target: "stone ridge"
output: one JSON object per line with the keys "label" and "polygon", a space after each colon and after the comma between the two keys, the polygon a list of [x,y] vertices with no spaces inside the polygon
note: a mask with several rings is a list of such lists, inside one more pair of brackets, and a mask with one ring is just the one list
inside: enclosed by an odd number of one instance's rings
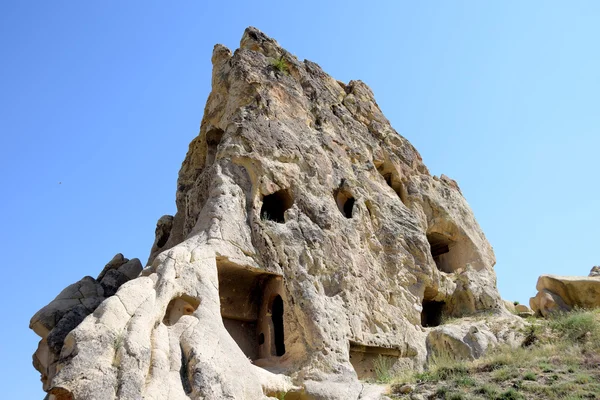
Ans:
{"label": "stone ridge", "polygon": [[[257,29],[249,27],[235,52],[216,44],[212,57],[212,89],[206,104],[199,134],[191,143],[179,173],[176,196],[177,214],[159,219],[147,267],[136,278],[124,283],[65,336],[60,352],[46,359],[45,387],[52,399],[264,399],[288,393],[286,398],[309,399],[370,398],[361,381],[375,376],[375,363],[383,361],[392,369],[421,368],[432,353],[449,350],[462,357],[475,359],[500,342],[519,343],[511,327],[519,324],[516,317],[507,312],[496,288],[494,254],[454,179],[431,176],[416,149],[393,129],[380,110],[369,87],[360,81],[338,82],[312,61],[301,61]],[[482,313],[495,316],[497,325],[476,319]]]}

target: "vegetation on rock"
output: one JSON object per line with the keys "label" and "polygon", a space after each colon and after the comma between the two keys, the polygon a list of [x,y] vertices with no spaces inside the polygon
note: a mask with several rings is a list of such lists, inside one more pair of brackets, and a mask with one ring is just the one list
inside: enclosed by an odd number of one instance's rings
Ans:
{"label": "vegetation on rock", "polygon": [[[406,371],[391,378],[390,396],[397,399],[414,398],[445,399],[592,399],[600,398],[600,310],[590,311],[579,310],[568,313],[558,314],[547,320],[530,318],[526,334],[528,338],[521,347],[515,348],[501,346],[490,352],[480,359],[468,362],[455,359],[448,355],[432,357],[425,372]],[[413,386],[410,394],[402,394],[401,388],[408,384]]]}

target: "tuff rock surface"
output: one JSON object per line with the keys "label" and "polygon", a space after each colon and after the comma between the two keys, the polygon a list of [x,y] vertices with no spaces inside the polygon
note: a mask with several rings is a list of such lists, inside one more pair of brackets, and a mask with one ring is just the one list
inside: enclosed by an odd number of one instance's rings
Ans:
{"label": "tuff rock surface", "polygon": [[[176,197],[177,215],[160,217],[148,264],[140,273],[139,268],[107,267],[96,281],[88,277],[64,291],[32,319],[32,328],[43,338],[35,357],[51,399],[262,399],[287,393],[286,399],[343,399],[376,398],[382,394],[359,381],[374,375],[373,362],[383,356],[397,369],[422,367],[432,353],[449,350],[467,358],[479,357],[486,349],[501,342],[518,343],[518,338],[508,330],[517,318],[507,312],[496,288],[494,253],[455,181],[445,176],[431,176],[414,147],[391,127],[379,108],[370,89],[362,81],[337,82],[312,61],[301,61],[255,28],[247,28],[235,53],[220,45],[214,47],[212,85],[198,136],[192,142],[179,174]],[[106,289],[101,284],[110,277],[115,284]],[[463,317],[485,315],[486,321]],[[75,316],[61,324],[69,312]]]}
{"label": "tuff rock surface", "polygon": [[597,274],[597,267],[593,267],[588,277],[578,276],[569,276],[541,275],[538,279],[536,287],[538,294],[530,299],[530,307],[537,315],[546,317],[555,312],[566,312],[576,308],[580,308],[591,309],[600,307],[600,275]]}

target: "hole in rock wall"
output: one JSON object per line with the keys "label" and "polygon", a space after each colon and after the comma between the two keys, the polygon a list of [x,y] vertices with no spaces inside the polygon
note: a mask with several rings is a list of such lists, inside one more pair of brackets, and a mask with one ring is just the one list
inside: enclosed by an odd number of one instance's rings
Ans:
{"label": "hole in rock wall", "polygon": [[284,303],[281,296],[282,280],[280,276],[257,270],[244,268],[228,261],[218,260],[219,292],[222,318],[226,329],[245,355],[252,360],[284,355],[285,351],[284,332]]}
{"label": "hole in rock wall", "polygon": [[443,314],[445,303],[436,301],[430,301],[424,300],[422,305],[421,322],[422,327],[432,327],[439,326],[442,322],[443,318]]}
{"label": "hole in rock wall", "polygon": [[293,203],[293,199],[288,190],[283,189],[269,195],[263,197],[263,204],[261,208],[261,219],[274,221],[280,223],[285,223],[284,215],[285,211],[292,207]]}
{"label": "hole in rock wall", "polygon": [[205,166],[207,167],[213,164],[215,160],[219,144],[225,131],[217,128],[211,128],[206,134],[206,139],[207,149]]}
{"label": "hole in rock wall", "polygon": [[449,273],[453,272],[459,268],[458,262],[459,260],[453,252],[453,248],[454,242],[443,235],[437,233],[427,234],[427,239],[429,243],[432,256],[438,269],[441,271]]}
{"label": "hole in rock wall", "polygon": [[166,243],[168,240],[170,235],[170,231],[162,234],[162,235],[157,242],[157,246],[159,249],[163,247]]}
{"label": "hole in rock wall", "polygon": [[377,370],[380,368],[389,368],[391,369],[401,355],[399,350],[381,347],[362,345],[354,342],[350,342],[350,351],[349,353],[350,361],[359,379],[364,380],[377,378]]}
{"label": "hole in rock wall", "polygon": [[183,315],[192,315],[198,307],[200,303],[198,300],[190,296],[185,295],[172,299],[168,304],[163,322],[165,325],[170,326],[175,325]]}
{"label": "hole in rock wall", "polygon": [[275,350],[274,352],[276,356],[282,356],[285,352],[284,334],[283,319],[283,301],[281,296],[277,295],[272,302],[271,313],[272,325],[273,323],[274,338],[273,342],[274,344]]}
{"label": "hole in rock wall", "polygon": [[402,202],[402,203],[406,205],[407,195],[398,173],[396,171],[391,164],[387,163],[380,165],[377,169],[389,187],[393,189]]}
{"label": "hole in rock wall", "polygon": [[334,192],[335,199],[339,210],[348,219],[352,218],[355,201],[354,197],[346,190],[339,189]]}

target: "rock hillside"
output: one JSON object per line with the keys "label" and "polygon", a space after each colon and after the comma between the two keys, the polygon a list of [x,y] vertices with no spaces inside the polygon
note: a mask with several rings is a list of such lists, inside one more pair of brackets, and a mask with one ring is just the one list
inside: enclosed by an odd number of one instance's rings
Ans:
{"label": "rock hillside", "polygon": [[[360,81],[340,82],[328,75],[315,62],[299,60],[260,31],[248,27],[236,52],[216,44],[212,57],[212,89],[205,107],[199,135],[192,141],[178,176],[176,197],[177,215],[160,217],[147,267],[112,290],[100,290],[96,280],[85,278],[34,316],[31,327],[43,338],[35,359],[51,399],[244,399],[253,400],[286,395],[285,399],[367,399],[362,381],[373,377],[382,361],[392,369],[420,369],[435,351],[449,351],[474,359],[499,342],[518,342],[510,327],[516,318],[507,312],[496,288],[494,253],[454,179],[431,176],[416,149],[392,128],[379,108],[369,87]],[[50,340],[54,328],[62,323],[61,315],[78,306],[82,286],[94,288],[93,298],[60,333],[60,341]],[[503,322],[495,327],[477,320],[476,315],[494,315]]]}

